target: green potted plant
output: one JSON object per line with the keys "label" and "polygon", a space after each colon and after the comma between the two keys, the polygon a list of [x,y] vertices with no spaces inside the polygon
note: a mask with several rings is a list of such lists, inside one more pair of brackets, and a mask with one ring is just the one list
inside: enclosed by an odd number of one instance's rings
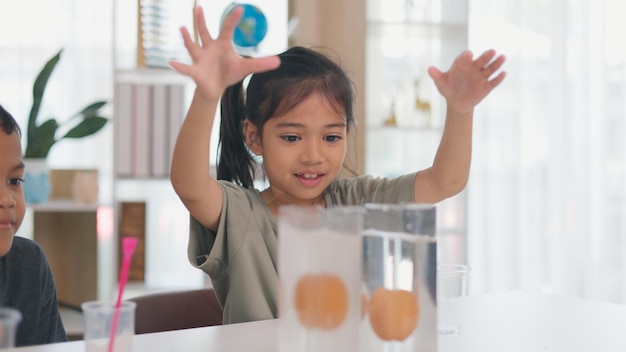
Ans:
{"label": "green potted plant", "polygon": [[51,192],[47,164],[47,158],[51,149],[55,144],[64,139],[77,139],[93,135],[102,129],[109,120],[101,115],[100,111],[107,102],[103,101],[97,101],[88,105],[73,116],[63,121],[51,118],[39,123],[39,116],[42,100],[50,77],[60,60],[63,48],[50,59],[46,63],[35,80],[33,88],[33,101],[26,129],[26,146],[24,154],[24,160],[27,165],[25,177],[25,195],[27,203],[41,203],[47,201]]}

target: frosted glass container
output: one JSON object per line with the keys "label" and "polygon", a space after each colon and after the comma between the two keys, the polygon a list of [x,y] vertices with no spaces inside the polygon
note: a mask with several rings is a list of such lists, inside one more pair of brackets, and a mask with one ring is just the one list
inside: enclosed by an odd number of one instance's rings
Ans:
{"label": "frosted glass container", "polygon": [[360,207],[341,207],[333,208],[286,206],[280,208],[278,228],[279,250],[278,266],[281,283],[279,310],[279,352],[311,352],[315,351],[332,352],[356,351],[360,316],[361,244],[360,232],[362,216]]}

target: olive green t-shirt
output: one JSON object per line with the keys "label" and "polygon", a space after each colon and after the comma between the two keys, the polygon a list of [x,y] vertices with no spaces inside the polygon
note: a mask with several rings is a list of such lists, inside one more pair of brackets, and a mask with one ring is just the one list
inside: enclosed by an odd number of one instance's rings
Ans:
{"label": "olive green t-shirt", "polygon": [[[223,194],[223,206],[217,232],[211,231],[191,217],[188,250],[188,258],[191,264],[207,273],[210,277],[218,299],[224,310],[224,324],[277,318],[278,296],[278,268],[277,221],[256,189],[246,189],[227,181],[219,181]],[[325,190],[324,197],[327,207],[338,206],[361,205],[368,203],[391,203],[414,202],[413,196],[415,173],[391,179],[366,176],[337,179]]]}

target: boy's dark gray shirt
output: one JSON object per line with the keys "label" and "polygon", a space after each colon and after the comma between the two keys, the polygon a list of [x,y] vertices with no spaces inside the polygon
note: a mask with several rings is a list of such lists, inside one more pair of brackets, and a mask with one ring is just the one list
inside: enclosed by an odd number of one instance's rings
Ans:
{"label": "boy's dark gray shirt", "polygon": [[22,320],[18,327],[16,339],[16,346],[33,345],[67,341],[67,336],[58,311],[56,288],[46,257],[39,245],[33,241],[19,236],[15,236],[10,251],[4,256],[0,258],[0,306],[17,308],[22,314]]}

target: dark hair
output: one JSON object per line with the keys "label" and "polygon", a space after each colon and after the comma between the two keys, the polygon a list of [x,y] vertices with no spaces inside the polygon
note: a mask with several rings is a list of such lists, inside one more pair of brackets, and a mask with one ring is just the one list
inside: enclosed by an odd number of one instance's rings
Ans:
{"label": "dark hair", "polygon": [[7,111],[0,104],[0,129],[6,133],[7,135],[11,135],[15,130],[17,133],[21,138],[21,131],[16,121],[11,114]]}
{"label": "dark hair", "polygon": [[345,115],[348,129],[356,123],[353,113],[354,95],[354,85],[339,65],[319,52],[301,47],[293,47],[279,55],[281,63],[276,70],[251,75],[244,100],[243,81],[227,88],[221,99],[221,121],[218,153],[217,178],[234,182],[246,188],[252,187],[257,165],[252,154],[248,149],[243,132],[243,122],[246,118],[255,125],[261,137],[264,124],[271,118],[285,114],[314,93],[318,93],[325,98],[334,110]]}

